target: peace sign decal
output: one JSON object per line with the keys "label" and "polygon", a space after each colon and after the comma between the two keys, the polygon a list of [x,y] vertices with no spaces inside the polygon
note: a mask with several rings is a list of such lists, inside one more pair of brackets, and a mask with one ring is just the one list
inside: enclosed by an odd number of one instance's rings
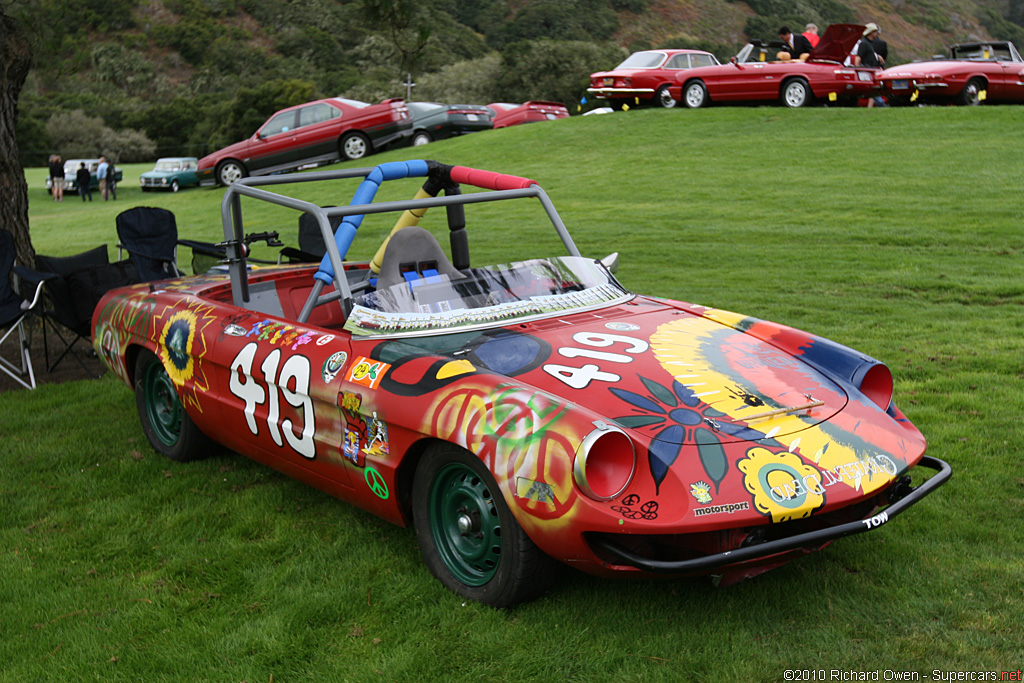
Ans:
{"label": "peace sign decal", "polygon": [[371,467],[366,467],[364,473],[364,478],[371,491],[381,499],[387,499],[389,496],[389,490],[381,474],[375,469]]}

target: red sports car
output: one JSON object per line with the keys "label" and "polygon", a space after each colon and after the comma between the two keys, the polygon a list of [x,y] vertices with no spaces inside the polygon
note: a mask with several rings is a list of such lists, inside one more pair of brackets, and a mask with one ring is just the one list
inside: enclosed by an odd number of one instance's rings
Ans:
{"label": "red sports car", "polygon": [[[591,74],[588,92],[599,99],[606,99],[617,108],[625,104],[651,103],[666,108],[674,107],[678,99],[678,88],[689,69],[718,65],[718,59],[711,53],[697,50],[675,49],[659,49],[636,52],[612,70]],[[674,88],[677,95],[672,96],[669,91]]]}
{"label": "red sports car", "polygon": [[303,166],[322,165],[340,160],[357,160],[388,146],[408,142],[412,132],[412,119],[402,99],[392,98],[375,105],[348,99],[332,98],[307,103],[282,110],[274,114],[248,139],[228,146],[200,159],[198,174],[200,182],[206,184],[213,181],[221,185],[228,185],[249,175],[264,175],[293,170]]}
{"label": "red sports car", "polygon": [[985,102],[1024,103],[1024,61],[1012,43],[1003,41],[989,41],[957,44],[950,47],[950,57],[901,65],[885,69],[879,77],[886,94],[894,104],[908,104],[912,102],[975,105]]}
{"label": "red sports car", "polygon": [[494,115],[494,128],[496,129],[526,123],[560,119],[569,117],[569,112],[563,104],[557,102],[537,101],[530,101],[522,104],[504,103],[492,103],[486,106]]}
{"label": "red sports car", "polygon": [[[501,607],[537,596],[549,586],[558,563],[605,576],[716,575],[725,586],[821,548],[834,539],[880,528],[948,479],[950,466],[925,454],[925,439],[892,401],[893,376],[883,363],[833,342],[788,327],[717,309],[631,293],[611,275],[612,259],[584,258],[546,194],[534,180],[434,162],[409,160],[369,168],[240,180],[226,190],[221,211],[229,257],[221,272],[113,290],[99,303],[93,318],[95,350],[134,392],[143,429],[154,449],[179,462],[212,454],[214,441],[395,523],[414,527],[425,563],[446,586],[463,596]],[[315,216],[328,251],[320,265],[259,268],[245,262],[242,205],[249,211],[286,207]],[[548,223],[566,253],[489,266],[471,262],[469,233],[486,228],[512,230]],[[385,212],[405,212],[370,262],[344,260],[363,223]],[[308,182],[336,189],[344,178],[361,179],[350,206],[325,208],[273,190]],[[426,179],[414,200],[373,203],[381,183]],[[496,200],[501,208],[482,207],[477,224],[465,219],[470,209]],[[430,231],[416,224],[421,219],[450,242],[446,253]],[[444,206],[447,220],[425,212]]]}
{"label": "red sports car", "polygon": [[745,103],[778,101],[788,107],[801,107],[820,101],[855,100],[878,93],[877,68],[843,66],[844,61],[862,35],[865,26],[848,24],[834,24],[828,28],[806,61],[788,59],[773,61],[766,61],[768,49],[782,44],[752,41],[727,65],[694,69],[683,73],[684,80],[670,89],[670,95],[693,109],[715,103]]}

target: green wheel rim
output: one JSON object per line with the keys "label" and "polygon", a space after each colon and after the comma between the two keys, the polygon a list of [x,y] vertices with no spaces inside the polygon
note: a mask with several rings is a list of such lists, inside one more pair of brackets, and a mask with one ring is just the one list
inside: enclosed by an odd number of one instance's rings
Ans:
{"label": "green wheel rim", "polygon": [[182,408],[172,381],[159,362],[154,362],[147,368],[143,379],[146,413],[154,432],[159,441],[169,447],[176,445],[181,435],[182,423]]}
{"label": "green wheel rim", "polygon": [[482,586],[492,579],[497,571],[501,553],[501,526],[497,507],[490,488],[473,470],[463,464],[449,463],[440,469],[431,483],[429,499],[431,532],[441,559],[457,580],[469,586]]}

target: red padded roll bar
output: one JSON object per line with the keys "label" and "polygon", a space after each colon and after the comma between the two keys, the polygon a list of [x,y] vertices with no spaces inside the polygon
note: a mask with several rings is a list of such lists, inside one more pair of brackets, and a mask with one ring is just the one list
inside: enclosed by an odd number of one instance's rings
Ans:
{"label": "red padded roll bar", "polygon": [[458,166],[452,166],[450,173],[451,179],[456,183],[473,185],[480,188],[498,191],[502,190],[525,189],[537,184],[535,180],[510,175]]}

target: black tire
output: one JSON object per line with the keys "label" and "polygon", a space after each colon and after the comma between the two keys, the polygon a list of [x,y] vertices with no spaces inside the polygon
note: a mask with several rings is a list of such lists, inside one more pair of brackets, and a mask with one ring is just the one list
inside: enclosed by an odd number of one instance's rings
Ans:
{"label": "black tire", "polygon": [[687,84],[683,92],[683,103],[689,108],[700,108],[708,105],[709,100],[706,86],[699,80]]}
{"label": "black tire", "polygon": [[413,134],[411,145],[414,146],[420,146],[428,144],[433,140],[431,135],[425,131],[417,131]]}
{"label": "black tire", "polygon": [[956,100],[959,105],[970,106],[978,106],[981,102],[980,93],[987,88],[984,80],[980,78],[972,78],[966,84],[963,89],[957,96]]}
{"label": "black tire", "polygon": [[248,176],[248,172],[242,163],[233,159],[228,159],[219,163],[216,169],[216,175],[217,181],[220,185],[227,186],[239,180]]}
{"label": "black tire", "polygon": [[781,97],[782,104],[790,108],[798,108],[806,106],[811,102],[812,94],[807,81],[801,78],[794,78],[784,83],[782,90]]}
{"label": "black tire", "polygon": [[137,409],[144,432],[154,449],[171,460],[185,462],[206,458],[218,451],[218,446],[195,425],[181,404],[171,379],[161,363],[153,353],[143,349],[135,360],[134,383]]}
{"label": "black tire", "polygon": [[363,134],[359,132],[350,132],[343,136],[339,143],[339,151],[342,159],[348,161],[352,161],[364,158],[372,152],[372,147],[368,138]]}
{"label": "black tire", "polygon": [[479,459],[465,450],[450,444],[441,444],[429,450],[417,466],[412,493],[413,522],[422,556],[430,571],[447,587],[460,596],[495,607],[505,607],[536,598],[548,588],[556,577],[558,564],[539,549],[516,522],[491,474]]}
{"label": "black tire", "polygon": [[178,192],[180,188],[179,184],[177,180],[172,180],[171,184],[170,185],[170,190],[173,194]]}
{"label": "black tire", "polygon": [[654,97],[654,103],[661,108],[674,108],[678,102],[669,94],[669,85],[663,85],[656,90]]}

